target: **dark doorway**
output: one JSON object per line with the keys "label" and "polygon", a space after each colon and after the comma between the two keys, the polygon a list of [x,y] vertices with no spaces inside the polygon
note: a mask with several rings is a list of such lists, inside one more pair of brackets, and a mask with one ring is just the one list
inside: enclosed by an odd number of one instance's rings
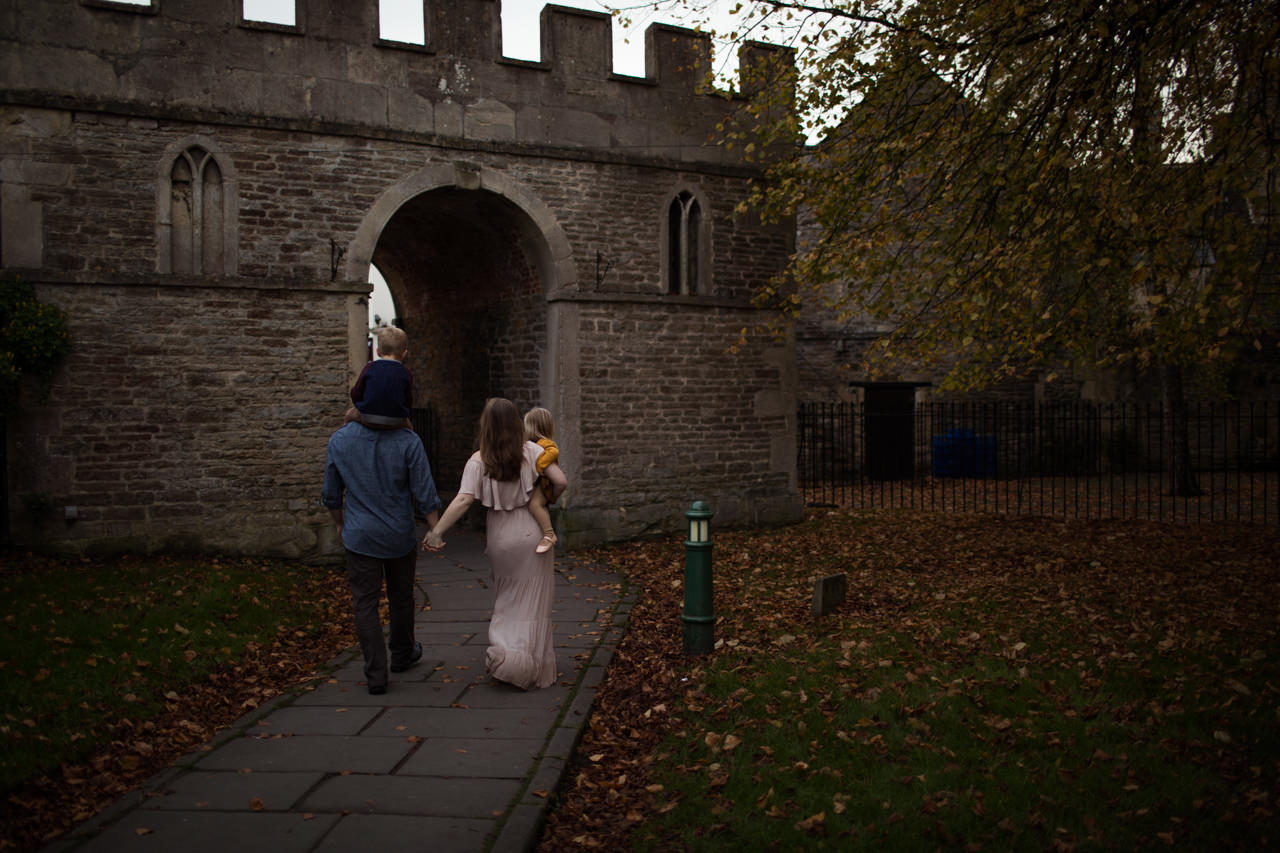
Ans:
{"label": "dark doorway", "polygon": [[546,309],[536,256],[540,237],[528,216],[510,200],[493,192],[446,187],[423,192],[406,201],[382,229],[372,259],[385,278],[400,315],[398,324],[410,335],[406,364],[414,374],[415,408],[429,409],[432,446],[427,449],[438,486],[446,493],[453,489],[472,450],[477,419],[488,396],[510,397],[522,411],[540,402],[540,379],[546,339]]}
{"label": "dark doorway", "polygon": [[914,441],[915,385],[891,384],[866,384],[864,400],[865,468],[868,478],[878,480],[896,480],[911,479],[914,475]]}

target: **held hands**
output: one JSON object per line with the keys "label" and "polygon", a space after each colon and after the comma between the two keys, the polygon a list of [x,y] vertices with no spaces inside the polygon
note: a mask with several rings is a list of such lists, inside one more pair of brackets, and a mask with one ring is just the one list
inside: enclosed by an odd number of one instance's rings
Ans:
{"label": "held hands", "polygon": [[435,552],[441,550],[445,544],[441,536],[432,529],[425,536],[422,543],[422,549]]}

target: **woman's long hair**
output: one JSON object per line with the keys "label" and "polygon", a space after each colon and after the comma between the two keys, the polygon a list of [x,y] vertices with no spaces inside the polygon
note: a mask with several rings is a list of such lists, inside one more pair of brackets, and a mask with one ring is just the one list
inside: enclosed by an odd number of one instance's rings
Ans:
{"label": "woman's long hair", "polygon": [[512,481],[519,477],[524,458],[525,431],[523,421],[515,405],[505,398],[491,398],[486,401],[478,426],[478,448],[487,476],[498,481]]}

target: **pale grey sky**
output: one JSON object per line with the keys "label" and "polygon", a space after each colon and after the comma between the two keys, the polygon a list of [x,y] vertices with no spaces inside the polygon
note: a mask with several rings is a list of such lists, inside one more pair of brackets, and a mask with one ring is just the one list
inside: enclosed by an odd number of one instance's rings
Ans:
{"label": "pale grey sky", "polygon": [[[512,59],[540,60],[539,17],[548,0],[502,0],[503,53]],[[618,73],[641,77],[644,73],[644,29],[651,23],[659,22],[693,26],[699,22],[670,12],[656,13],[648,9],[637,9],[629,14],[634,20],[633,27],[625,29],[614,22],[614,70]],[[366,0],[380,3],[381,37],[417,43],[423,39],[422,0]],[[294,23],[295,0],[243,0],[246,17],[289,25]],[[613,6],[640,5],[626,0],[609,4],[590,0],[558,0],[555,4],[606,12]],[[724,26],[727,21],[726,10],[733,4],[724,0],[714,0],[713,5],[719,10],[717,25]]]}

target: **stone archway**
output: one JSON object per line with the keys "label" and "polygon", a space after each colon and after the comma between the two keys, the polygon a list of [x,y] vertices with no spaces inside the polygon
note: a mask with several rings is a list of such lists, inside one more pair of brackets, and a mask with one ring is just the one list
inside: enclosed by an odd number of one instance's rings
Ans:
{"label": "stone archway", "polygon": [[431,461],[441,491],[451,492],[471,451],[476,419],[488,396],[508,396],[523,410],[535,405],[554,406],[556,381],[546,296],[567,286],[572,274],[567,241],[546,206],[505,176],[457,164],[426,168],[387,190],[368,213],[350,248],[346,274],[353,280],[366,280],[371,262],[381,270],[397,303],[411,345],[407,365],[415,376],[415,403],[431,402],[436,438]]}

